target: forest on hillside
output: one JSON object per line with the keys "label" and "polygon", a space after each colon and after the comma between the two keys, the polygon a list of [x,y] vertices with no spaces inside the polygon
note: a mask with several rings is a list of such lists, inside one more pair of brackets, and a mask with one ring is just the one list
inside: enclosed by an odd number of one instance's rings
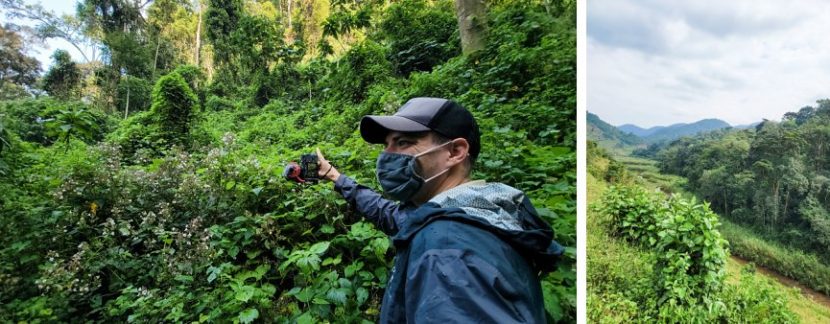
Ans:
{"label": "forest on hillside", "polygon": [[689,190],[710,202],[713,209],[730,221],[745,226],[775,245],[762,246],[754,242],[733,240],[733,251],[826,294],[830,294],[830,201],[830,156],[828,152],[830,141],[830,99],[817,101],[816,107],[806,106],[795,112],[786,113],[780,122],[765,121],[752,129],[714,132],[704,136],[680,139],[655,152],[661,171],[687,177]]}
{"label": "forest on hillside", "polygon": [[[300,185],[282,179],[283,166],[318,146],[341,172],[378,189],[374,163],[382,148],[364,143],[357,129],[362,115],[392,113],[412,96],[449,97],[469,108],[482,129],[482,150],[474,169],[474,178],[505,183],[525,191],[566,250],[557,270],[542,278],[549,322],[574,322],[576,310],[575,227],[576,51],[575,0],[488,1],[485,8],[464,8],[472,2],[443,0],[387,1],[299,0],[81,0],[74,15],[60,16],[42,5],[18,0],[0,0],[0,14],[38,22],[35,28],[5,22],[0,30],[0,211],[0,322],[51,322],[359,322],[376,321],[393,254],[388,237],[360,218],[328,184]],[[81,59],[56,49],[51,66],[42,69],[30,53],[35,45],[55,37],[85,51]]]}

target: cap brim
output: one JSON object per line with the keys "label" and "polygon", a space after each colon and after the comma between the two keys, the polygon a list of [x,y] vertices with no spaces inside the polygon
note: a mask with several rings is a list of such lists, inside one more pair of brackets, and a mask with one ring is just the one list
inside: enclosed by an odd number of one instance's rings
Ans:
{"label": "cap brim", "polygon": [[428,127],[404,117],[396,116],[376,116],[370,115],[362,118],[360,125],[360,131],[361,135],[366,142],[377,144],[385,143],[386,137],[390,131],[407,132],[421,132],[430,130]]}

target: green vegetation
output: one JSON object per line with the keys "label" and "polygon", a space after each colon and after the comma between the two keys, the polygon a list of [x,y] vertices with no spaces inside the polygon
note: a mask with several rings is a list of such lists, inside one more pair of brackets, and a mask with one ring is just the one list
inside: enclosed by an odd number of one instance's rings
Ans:
{"label": "green vegetation", "polygon": [[830,202],[827,198],[830,191],[830,170],[827,163],[827,143],[830,138],[830,100],[820,100],[817,107],[806,107],[796,112],[786,114],[782,122],[765,121],[754,129],[716,132],[693,138],[685,138],[674,142],[657,152],[661,171],[682,176],[688,179],[688,190],[701,198],[711,202],[712,208],[732,222],[749,231],[728,227],[729,238],[733,243],[736,254],[774,270],[826,294],[830,293],[828,268],[830,264],[830,244]]}
{"label": "green vegetation", "polygon": [[596,114],[588,113],[586,121],[588,130],[587,138],[598,143],[602,146],[610,149],[617,148],[623,148],[640,145],[644,143],[642,139],[634,134],[622,132],[618,128],[603,121]]}
{"label": "green vegetation", "polygon": [[[717,229],[718,219],[706,205],[678,197],[666,197],[662,193],[650,191],[636,184],[639,180],[633,172],[604,167],[610,165],[621,165],[600,148],[589,143],[588,178],[588,202],[593,206],[588,213],[588,262],[587,266],[588,320],[603,323],[632,322],[675,322],[692,323],[715,322],[741,323],[750,322],[781,323],[797,322],[799,318],[788,307],[794,299],[800,305],[806,305],[804,299],[755,274],[753,266],[728,271],[725,243]],[[614,170],[615,174],[628,174],[609,184],[601,170]],[[821,317],[802,316],[803,321]]]}
{"label": "green vegetation", "polygon": [[784,276],[797,279],[801,283],[813,289],[827,294],[830,289],[830,266],[820,261],[816,256],[791,248],[784,247],[772,242],[765,240],[750,230],[726,221],[720,229],[730,241],[730,247],[736,254],[761,266],[771,269]]}
{"label": "green vegetation", "polygon": [[[91,41],[103,47],[106,60],[78,64],[83,81],[63,98],[14,91],[15,99],[0,101],[0,299],[0,322],[298,322],[369,322],[376,321],[393,253],[388,238],[363,220],[327,185],[298,185],[280,178],[284,165],[319,146],[340,170],[369,186],[377,187],[373,168],[380,148],[363,143],[356,127],[365,114],[390,114],[412,96],[453,97],[474,113],[482,130],[482,147],[473,178],[503,182],[526,191],[542,217],[551,223],[557,241],[568,247],[558,269],[542,278],[545,303],[551,322],[574,322],[576,313],[575,232],[576,45],[574,1],[500,1],[488,7],[485,47],[469,55],[460,54],[449,1],[365,2],[287,1],[200,1],[195,4],[157,0],[148,5],[146,20],[129,1],[82,1],[73,25],[39,8],[12,0],[1,2],[5,9],[21,14],[39,15],[56,28],[80,27],[77,41]],[[2,80],[4,85],[39,93],[26,78]],[[420,21],[404,33],[397,29],[399,21]]]}

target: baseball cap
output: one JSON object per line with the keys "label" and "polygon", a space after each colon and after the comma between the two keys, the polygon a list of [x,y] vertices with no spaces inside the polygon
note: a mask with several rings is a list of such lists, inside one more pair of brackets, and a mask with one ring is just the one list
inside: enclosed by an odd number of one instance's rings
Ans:
{"label": "baseball cap", "polygon": [[408,100],[393,116],[368,115],[362,118],[360,125],[360,133],[365,141],[374,144],[383,144],[389,132],[394,131],[407,133],[416,132],[433,131],[449,139],[462,138],[467,140],[470,146],[469,153],[474,160],[480,152],[480,135],[478,126],[472,114],[457,102],[441,98],[419,97]]}

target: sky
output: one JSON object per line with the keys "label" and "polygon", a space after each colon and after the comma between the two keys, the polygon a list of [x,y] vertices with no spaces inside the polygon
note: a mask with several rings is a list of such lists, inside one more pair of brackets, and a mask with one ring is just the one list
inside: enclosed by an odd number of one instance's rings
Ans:
{"label": "sky", "polygon": [[[43,46],[33,48],[29,55],[38,59],[41,63],[42,73],[44,73],[52,63],[51,55],[58,49],[62,49],[69,52],[74,61],[79,62],[84,62],[83,57],[77,49],[68,42],[61,39],[53,38],[47,40]],[[59,16],[66,15],[74,15],[77,1],[71,0],[47,0],[43,1],[25,0],[24,2],[28,4],[34,4],[39,3],[45,8],[54,12]],[[0,9],[0,22],[5,23],[7,21],[18,25],[34,27],[38,24],[36,21],[17,19],[7,19],[4,9]],[[92,52],[92,49],[84,49],[89,56]]]}
{"label": "sky", "polygon": [[643,127],[693,122],[704,118],[719,118],[733,125],[749,124],[763,119],[780,120],[784,113],[809,105],[815,106],[815,100],[830,97],[830,1],[737,1],[708,0],[686,1],[646,0],[589,0],[587,8],[587,109],[612,125],[631,123]]}

